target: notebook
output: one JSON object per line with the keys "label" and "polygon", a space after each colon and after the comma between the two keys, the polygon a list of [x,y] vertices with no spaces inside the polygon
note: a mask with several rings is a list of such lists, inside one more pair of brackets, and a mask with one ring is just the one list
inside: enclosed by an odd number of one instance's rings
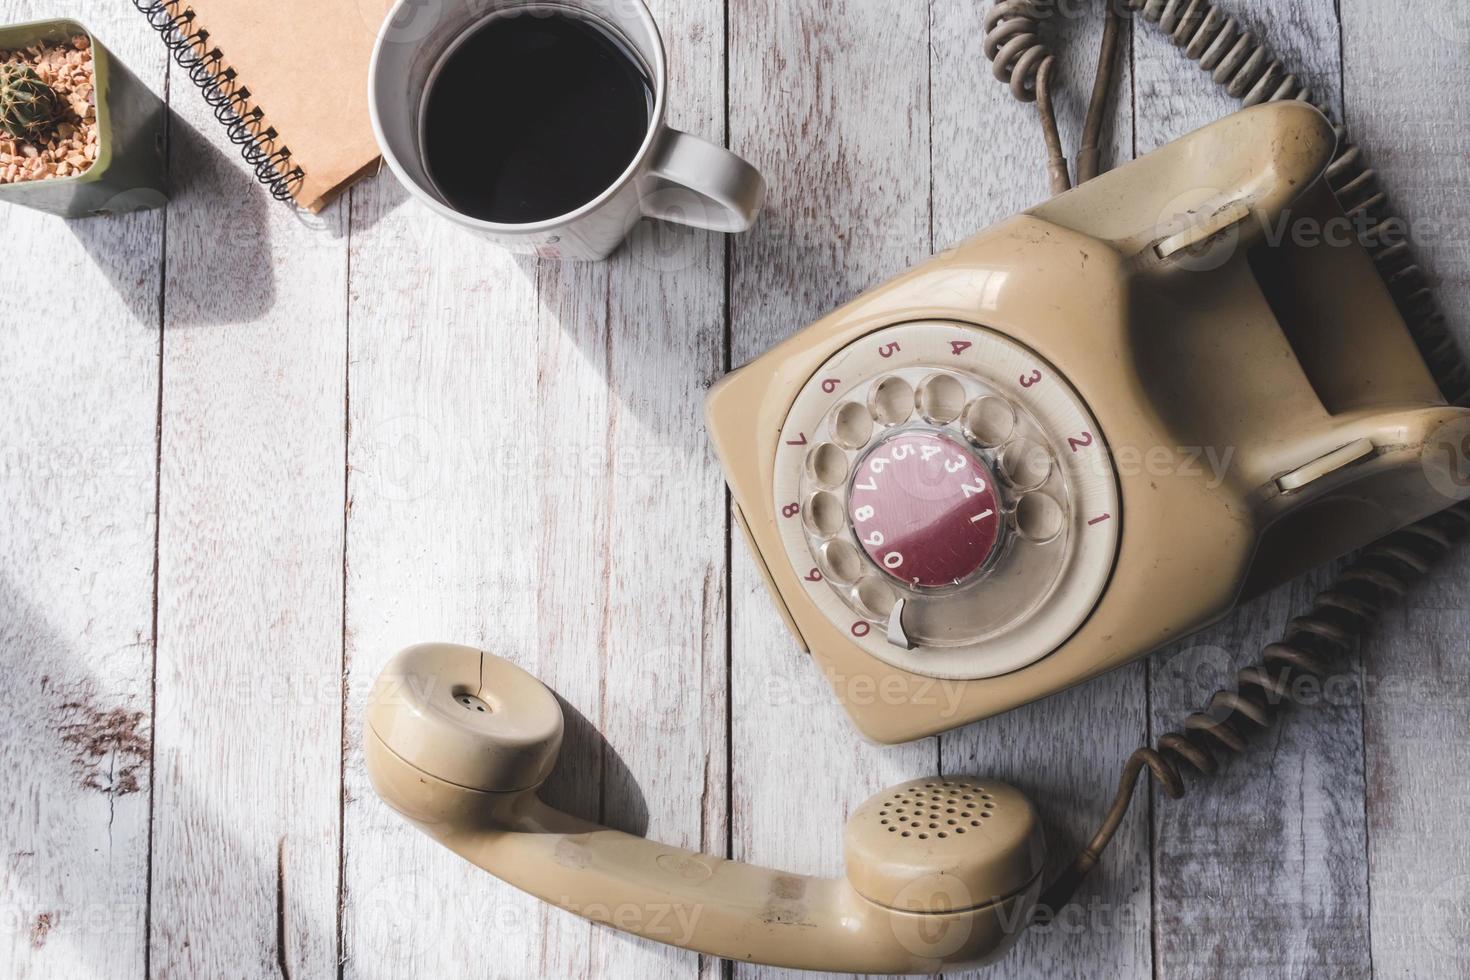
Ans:
{"label": "notebook", "polygon": [[318,213],[356,180],[377,172],[379,153],[370,122],[366,80],[377,34],[391,0],[133,0],[173,51],[176,59],[203,94],[257,176],[277,197]]}

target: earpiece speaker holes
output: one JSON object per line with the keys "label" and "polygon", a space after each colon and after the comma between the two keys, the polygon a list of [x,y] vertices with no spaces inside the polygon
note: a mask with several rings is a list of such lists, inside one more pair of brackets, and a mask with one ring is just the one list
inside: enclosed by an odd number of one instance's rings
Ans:
{"label": "earpiece speaker holes", "polygon": [[465,693],[460,693],[454,696],[456,701],[467,710],[477,713],[484,714],[493,713],[489,705],[478,697]]}

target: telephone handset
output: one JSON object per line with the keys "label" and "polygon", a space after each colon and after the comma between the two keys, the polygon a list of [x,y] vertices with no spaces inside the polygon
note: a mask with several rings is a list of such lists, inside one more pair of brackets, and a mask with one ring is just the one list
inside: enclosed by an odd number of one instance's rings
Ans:
{"label": "telephone handset", "polygon": [[555,765],[563,730],[561,706],[540,682],[509,662],[470,647],[425,644],[401,652],[378,678],[369,702],[364,746],[368,772],[379,795],[430,836],[470,862],[546,902],[635,935],[737,961],[846,973],[934,973],[944,967],[977,965],[1003,954],[1030,920],[1040,889],[1046,849],[1037,813],[1025,796],[1003,783],[955,777],[916,780],[882,791],[856,810],[844,828],[845,877],[826,879],[787,873],[662,845],[589,822],[551,808],[536,793]]}
{"label": "telephone handset", "polygon": [[[1008,710],[1122,665],[1223,616],[1238,601],[1453,504],[1425,464],[1436,433],[1470,418],[1470,411],[1448,406],[1372,262],[1357,240],[1302,239],[1345,218],[1324,177],[1338,138],[1317,109],[1283,101],[1240,112],[1001,224],[853,301],[718,383],[707,400],[708,427],[732,489],[737,514],[792,631],[823,667],[859,729],[877,742],[905,742]],[[931,696],[937,681],[948,683],[946,699]]]}

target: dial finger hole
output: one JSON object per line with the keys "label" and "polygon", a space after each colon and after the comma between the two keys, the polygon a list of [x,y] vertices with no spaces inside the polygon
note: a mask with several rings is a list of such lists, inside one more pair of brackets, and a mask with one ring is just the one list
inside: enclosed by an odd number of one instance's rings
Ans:
{"label": "dial finger hole", "polygon": [[923,417],[929,422],[942,425],[955,421],[964,409],[965,399],[965,391],[959,380],[952,375],[939,373],[930,376],[921,383],[918,393],[918,406]]}
{"label": "dial finger hole", "polygon": [[1013,487],[1023,492],[1033,490],[1041,486],[1051,474],[1053,467],[1052,457],[1044,447],[1024,439],[1019,439],[1007,445],[1001,456],[1001,467],[1006,477]]}
{"label": "dial finger hole", "polygon": [[803,511],[804,520],[809,531],[823,538],[829,538],[840,532],[844,523],[844,516],[841,503],[835,495],[824,491],[819,491],[809,497]]}
{"label": "dial finger hole", "polygon": [[844,448],[852,450],[860,449],[867,445],[871,438],[873,430],[873,417],[864,405],[854,402],[850,402],[843,405],[836,413],[833,423],[833,436],[837,443]]}
{"label": "dial finger hole", "polygon": [[837,446],[830,443],[824,443],[814,448],[807,456],[807,471],[810,478],[821,487],[828,489],[836,489],[846,481],[849,471],[847,455]]}
{"label": "dial finger hole", "polygon": [[966,435],[976,444],[989,448],[997,447],[1005,443],[1013,434],[1016,424],[1015,410],[1007,400],[996,396],[983,396],[972,401],[966,409],[964,419]]}
{"label": "dial finger hole", "polygon": [[863,565],[857,549],[848,542],[841,540],[831,540],[822,545],[820,553],[827,578],[839,584],[846,585],[856,582],[863,574]]}
{"label": "dial finger hole", "polygon": [[856,604],[869,618],[882,621],[888,618],[896,602],[895,594],[887,585],[875,576],[868,576],[860,581],[852,590],[852,595]]}
{"label": "dial finger hole", "polygon": [[1063,529],[1065,517],[1061,504],[1052,497],[1044,493],[1030,493],[1020,499],[1016,512],[1016,526],[1021,535],[1034,543],[1043,544],[1056,539]]}
{"label": "dial finger hole", "polygon": [[915,406],[915,395],[912,386],[901,377],[891,376],[884,379],[875,386],[870,397],[870,407],[873,415],[878,422],[886,426],[894,426],[906,421],[911,415]]}

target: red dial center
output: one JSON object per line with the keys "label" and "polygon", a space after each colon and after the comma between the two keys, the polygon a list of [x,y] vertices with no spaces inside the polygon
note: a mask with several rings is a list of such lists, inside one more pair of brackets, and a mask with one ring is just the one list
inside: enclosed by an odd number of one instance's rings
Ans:
{"label": "red dial center", "polygon": [[896,580],[922,588],[946,587],[963,581],[987,563],[999,539],[1000,517],[994,477],[988,467],[960,442],[936,432],[914,432],[893,437],[877,445],[859,462],[852,485],[848,512],[858,540],[870,558]]}

